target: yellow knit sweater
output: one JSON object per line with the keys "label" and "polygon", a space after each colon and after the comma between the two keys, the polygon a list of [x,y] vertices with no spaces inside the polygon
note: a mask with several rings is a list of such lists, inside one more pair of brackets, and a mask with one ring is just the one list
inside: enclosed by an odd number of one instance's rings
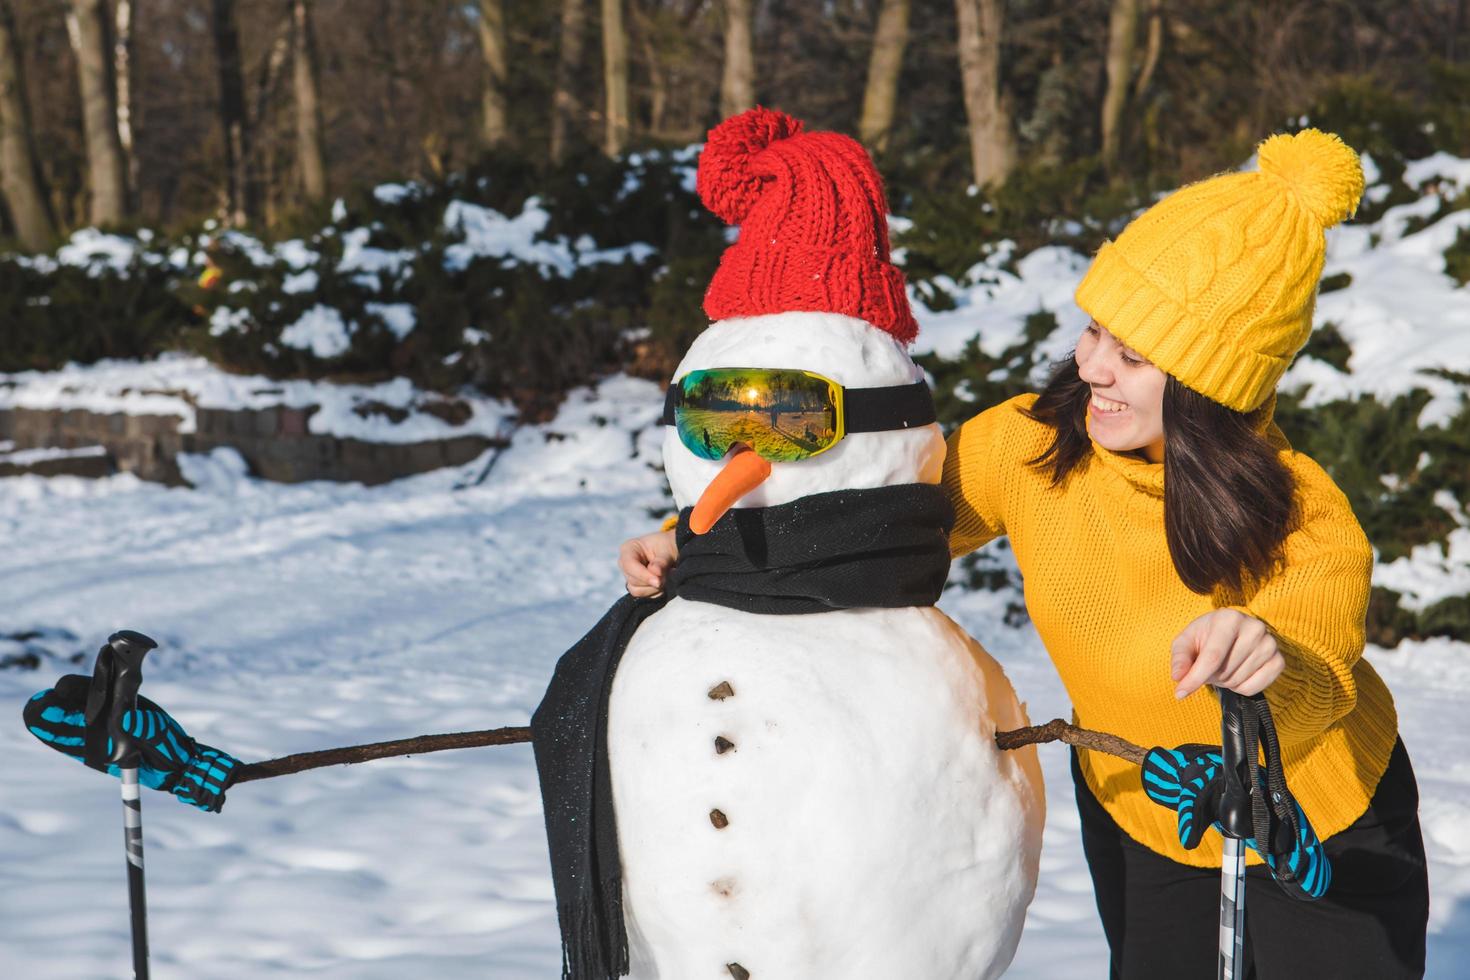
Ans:
{"label": "yellow knit sweater", "polygon": [[[956,558],[1001,535],[1007,535],[1023,574],[1026,606],[1071,698],[1076,723],[1144,746],[1220,742],[1218,699],[1206,688],[1177,701],[1170,673],[1170,643],[1190,621],[1229,600],[1192,593],[1176,574],[1166,545],[1163,518],[1163,467],[1093,446],[1093,453],[1058,489],[1049,487],[1049,474],[1025,464],[1048,446],[1052,430],[1020,414],[1037,396],[1026,394],[983,412],[951,435],[943,480],[958,515],[949,547]],[[1364,812],[1396,742],[1397,716],[1388,688],[1362,656],[1372,551],[1344,496],[1318,464],[1289,448],[1274,425],[1269,433],[1298,484],[1302,523],[1285,540],[1285,568],[1235,606],[1269,625],[1286,657],[1286,670],[1266,691],[1281,741],[1288,783],[1322,838],[1344,829]],[[1199,848],[1188,852],[1178,844],[1175,815],[1145,797],[1136,764],[1084,749],[1080,762],[1089,787],[1127,834],[1157,852],[1192,866],[1219,866],[1220,836],[1208,833]]]}

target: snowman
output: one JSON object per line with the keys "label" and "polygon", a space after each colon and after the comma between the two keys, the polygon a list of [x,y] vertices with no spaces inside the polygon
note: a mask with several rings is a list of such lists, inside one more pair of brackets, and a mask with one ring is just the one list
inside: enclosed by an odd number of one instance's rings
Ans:
{"label": "snowman", "polygon": [[932,603],[945,580],[948,507],[939,488],[945,445],[920,371],[904,351],[916,332],[900,272],[889,262],[884,194],[867,152],[845,135],[802,132],[799,121],[757,108],[728,120],[710,134],[697,177],[704,203],[741,231],[708,289],[705,306],[714,323],[689,347],[669,391],[663,456],[674,498],[684,512],[672,598],[637,627],[618,662],[607,702],[606,736],[630,967],[635,980],[820,980],[827,977],[955,980],[998,976],[1014,955],[1036,880],[1045,799],[1034,749],[1000,752],[993,734],[1028,723],[1013,689],[994,659]]}

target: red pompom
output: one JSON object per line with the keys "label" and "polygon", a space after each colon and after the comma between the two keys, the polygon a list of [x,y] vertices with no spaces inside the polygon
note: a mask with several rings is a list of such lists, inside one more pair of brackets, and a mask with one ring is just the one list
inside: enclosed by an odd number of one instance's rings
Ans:
{"label": "red pompom", "polygon": [[697,190],[706,207],[728,224],[740,224],[758,199],[765,178],[752,171],[751,162],[754,157],[774,142],[802,133],[803,123],[784,113],[761,107],[756,107],[729,118],[710,131],[698,165]]}

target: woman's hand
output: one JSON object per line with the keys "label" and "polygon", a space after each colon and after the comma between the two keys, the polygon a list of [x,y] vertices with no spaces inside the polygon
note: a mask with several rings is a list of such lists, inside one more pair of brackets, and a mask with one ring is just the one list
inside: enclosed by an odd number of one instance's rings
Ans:
{"label": "woman's hand", "polygon": [[1177,683],[1176,697],[1182,699],[1207,683],[1248,696],[1261,692],[1284,671],[1285,662],[1275,638],[1261,620],[1234,609],[1217,609],[1194,620],[1174,640],[1171,651],[1171,677]]}
{"label": "woman's hand", "polygon": [[620,548],[618,565],[625,576],[627,591],[635,597],[644,598],[662,594],[666,574],[676,563],[678,554],[674,530],[651,533],[625,541]]}

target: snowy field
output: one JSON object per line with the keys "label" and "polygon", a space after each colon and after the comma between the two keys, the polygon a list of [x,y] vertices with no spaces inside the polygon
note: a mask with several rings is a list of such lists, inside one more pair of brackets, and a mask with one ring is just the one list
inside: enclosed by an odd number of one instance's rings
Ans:
{"label": "snowy field", "polygon": [[[144,693],[170,709],[199,738],[250,762],[308,750],[430,733],[526,724],[557,658],[621,593],[615,547],[625,537],[651,528],[668,504],[659,467],[658,386],[617,377],[572,398],[552,422],[516,431],[513,442],[478,486],[485,461],[377,487],[267,484],[246,477],[230,452],[183,460],[194,489],[168,489],[123,475],[95,482],[70,478],[0,478],[0,634],[32,629],[70,630],[74,643],[46,641],[65,653],[86,651],[86,667],[48,661],[39,671],[0,670],[0,978],[64,979],[130,976],[127,902],[117,784],[40,746],[20,725],[21,704],[63,672],[90,668],[90,656],[113,629],[132,627],[158,638],[163,647],[149,656]],[[528,746],[484,748],[289,775],[231,790],[225,812],[209,816],[150,792],[144,799],[151,935],[155,976],[167,978],[331,977],[550,980],[558,975],[559,948],[535,770]],[[1452,414],[1462,390],[1423,374],[1428,366],[1470,373],[1470,290],[1444,275],[1442,252],[1470,210],[1418,227],[1409,220],[1437,207],[1428,194],[1371,225],[1336,229],[1331,236],[1327,273],[1350,272],[1352,285],[1322,297],[1319,322],[1331,319],[1354,350],[1347,372],[1304,358],[1287,378],[1314,398],[1387,397],[1418,384],[1435,394],[1419,424],[1436,425]],[[1423,824],[1431,864],[1430,978],[1465,978],[1470,961],[1470,644],[1406,643],[1394,650],[1369,649],[1398,701],[1402,732],[1420,779]],[[1054,980],[1106,977],[1106,957],[1077,831],[1065,751],[1042,748],[1050,803],[1040,881],[1011,977]],[[957,309],[923,313],[920,349],[956,352],[978,331],[987,349],[1002,350],[1019,334],[1024,316],[1043,308],[1058,315],[1050,352],[1060,354],[1084,319],[1069,301],[1086,259],[1065,249],[1041,249],[1004,268],[1001,248],[961,287]],[[197,403],[251,403],[236,381],[201,371],[197,362],[102,366],[11,379],[0,403],[175,411],[168,405],[130,403],[144,389],[187,389]],[[940,604],[1000,659],[1036,722],[1069,714],[1053,670],[1031,628],[1002,623],[1007,598],[951,589]],[[1450,555],[1433,547],[1375,571],[1375,579],[1424,604],[1470,586],[1470,524],[1460,500],[1443,503],[1461,525]],[[1450,158],[1421,161],[1412,181],[1438,180],[1444,195],[1470,185],[1470,164]],[[476,426],[499,432],[505,407],[485,402],[476,406]],[[319,418],[353,425],[349,402],[334,402]],[[396,389],[371,394],[403,404],[414,394]],[[321,393],[286,386],[293,403]]]}
{"label": "snowy field", "polygon": [[[162,641],[147,663],[145,689],[202,739],[249,760],[387,738],[526,723],[558,654],[590,626],[621,589],[612,558],[618,541],[651,525],[648,509],[663,506],[654,384],[619,379],[576,397],[549,425],[523,430],[481,486],[455,490],[464,473],[445,470],[377,488],[327,484],[281,486],[239,477],[227,454],[188,461],[200,490],[168,489],[120,476],[99,482],[25,477],[1,481],[0,629],[65,626],[90,653],[113,629],[132,626]],[[221,815],[205,815],[152,792],[144,803],[153,963],[158,977],[556,977],[559,954],[535,772],[527,746],[452,752],[324,770],[238,786]],[[14,715],[0,730],[7,775],[0,813],[0,975],[16,979],[128,976],[127,907],[116,784],[41,747],[18,723],[23,699],[67,668],[48,664],[40,672],[0,671],[0,700]],[[1445,642],[1371,654],[1394,690],[1420,778],[1434,902],[1430,977],[1460,977],[1470,950],[1470,735],[1460,720],[1470,687],[1470,648]],[[1039,888],[1011,977],[1052,979],[1105,977],[1105,949],[1079,844],[1065,754],[1050,746],[1042,752],[1050,803]],[[1037,721],[1068,713],[1065,696],[1031,629],[1002,626],[1003,596],[950,590],[942,604],[1001,660]]]}

